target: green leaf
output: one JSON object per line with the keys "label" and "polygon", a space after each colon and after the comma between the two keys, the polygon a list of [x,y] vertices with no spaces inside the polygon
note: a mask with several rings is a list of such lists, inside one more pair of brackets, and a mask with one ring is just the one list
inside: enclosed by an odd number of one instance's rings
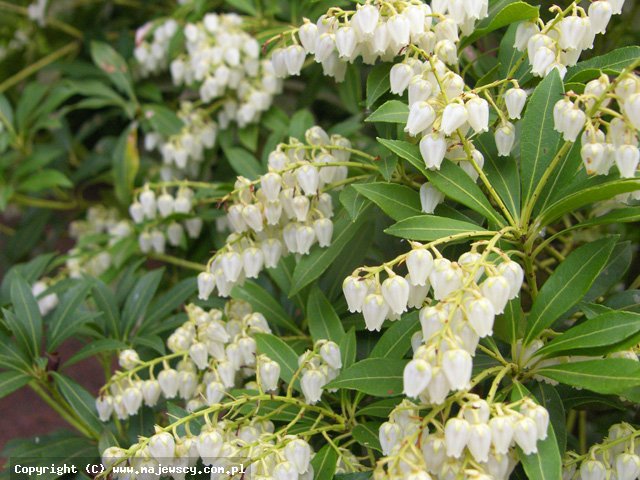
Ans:
{"label": "green leaf", "polygon": [[149,272],[142,276],[136,283],[131,292],[126,299],[122,313],[122,321],[124,334],[128,335],[135,326],[141,324],[148,307],[157,290],[163,275],[165,269],[158,269]]}
{"label": "green leaf", "polygon": [[367,422],[357,424],[351,431],[353,437],[358,443],[366,448],[370,448],[382,452],[380,444],[378,432],[381,424],[380,422]]}
{"label": "green leaf", "polygon": [[367,76],[366,87],[366,107],[371,108],[379,98],[387,92],[390,88],[390,84],[389,75],[392,64],[388,63],[380,63],[373,68]]}
{"label": "green leaf", "polygon": [[241,144],[251,152],[255,153],[257,148],[259,136],[259,128],[257,124],[251,124],[243,128],[238,129],[238,137]]}
{"label": "green leaf", "polygon": [[442,163],[440,170],[427,170],[417,145],[402,141],[377,138],[378,142],[400,157],[408,161],[429,179],[435,187],[447,196],[467,206],[498,225],[504,225],[504,219],[493,208],[480,189],[460,167],[448,161]]}
{"label": "green leaf", "polygon": [[360,104],[362,97],[362,89],[360,73],[361,69],[352,64],[348,64],[344,81],[338,84],[338,93],[344,107],[349,112],[355,114],[360,113]]}
{"label": "green leaf", "polygon": [[522,185],[522,206],[528,204],[535,189],[545,171],[558,151],[561,141],[561,134],[554,129],[553,109],[557,101],[561,99],[564,92],[562,80],[554,68],[535,89],[528,103],[522,122],[520,145],[521,158],[520,167],[520,173]]}
{"label": "green leaf", "polygon": [[255,180],[265,172],[262,166],[252,154],[246,150],[240,147],[233,147],[231,148],[224,148],[224,153],[226,158],[233,169],[237,174],[245,177],[251,180]]}
{"label": "green leaf", "polygon": [[490,183],[503,201],[505,205],[514,218],[518,218],[520,214],[520,182],[518,166],[516,161],[512,156],[504,157],[498,157],[495,142],[491,133],[486,132],[475,139],[475,143],[485,158],[485,163],[483,168]]}
{"label": "green leaf", "polygon": [[617,238],[605,238],[582,246],[571,253],[558,267],[545,283],[541,289],[529,313],[528,322],[524,343],[528,344],[546,328],[550,327],[553,323],[572,307],[579,302],[589,289],[600,272],[604,268],[616,242]]}
{"label": "green leaf", "polygon": [[603,73],[610,74],[617,74],[640,57],[640,46],[635,45],[620,48],[609,52],[603,55],[591,58],[587,60],[580,62],[574,66],[569,68],[565,77],[565,82],[577,82],[584,83],[599,76]]}
{"label": "green leaf", "polygon": [[70,366],[82,360],[96,355],[101,353],[122,350],[130,347],[122,341],[108,338],[92,341],[73,354],[64,364],[64,368]]}
{"label": "green leaf", "polygon": [[615,351],[624,349],[637,344],[640,339],[640,314],[620,311],[610,311],[585,321],[578,325],[573,327],[554,339],[536,352],[536,356],[549,357],[564,355],[575,355],[598,356]]}
{"label": "green leaf", "polygon": [[385,214],[397,221],[402,220],[408,217],[412,217],[421,213],[421,206],[418,192],[406,186],[393,183],[379,182],[359,184],[354,184],[353,188],[359,193],[373,202],[381,208]]}
{"label": "green leaf", "polygon": [[280,377],[287,383],[291,382],[294,374],[298,368],[298,356],[291,347],[278,337],[274,335],[261,333],[255,334],[255,338],[257,345],[257,351],[261,354],[265,354],[272,360],[277,362],[281,366]]}
{"label": "green leaf", "polygon": [[356,339],[355,328],[351,327],[347,333],[343,336],[342,340],[339,345],[340,347],[343,368],[348,368],[355,362],[357,350],[357,344]]}
{"label": "green leaf", "polygon": [[506,78],[511,77],[516,79],[522,86],[532,78],[530,71],[530,66],[528,62],[524,57],[526,57],[526,52],[520,52],[514,46],[518,24],[512,24],[507,29],[500,42],[498,53],[498,59],[500,66],[500,78]]}
{"label": "green leaf", "polygon": [[144,105],[145,113],[145,117],[149,122],[155,132],[157,132],[166,137],[170,137],[179,134],[185,124],[175,113],[174,111],[162,105]]}
{"label": "green leaf", "polygon": [[179,282],[151,303],[145,316],[144,325],[150,325],[160,321],[168,316],[176,309],[184,304],[186,300],[192,296],[197,290],[196,278],[188,278]]}
{"label": "green leaf", "polygon": [[113,150],[113,155],[112,159],[113,163],[114,187],[116,196],[122,205],[130,205],[135,178],[140,167],[140,160],[137,145],[137,128],[136,124],[132,124],[129,128],[125,129],[120,136]]}
{"label": "green leaf", "polygon": [[388,398],[386,399],[378,400],[362,408],[357,411],[356,416],[365,416],[381,418],[387,419],[392,410],[397,406],[400,401],[398,398]]}
{"label": "green leaf", "polygon": [[539,214],[541,227],[547,225],[559,218],[566,213],[575,211],[580,208],[594,203],[599,201],[606,200],[620,194],[636,191],[640,188],[640,178],[627,178],[608,181],[584,188],[563,197],[550,205]]}
{"label": "green leaf", "polygon": [[371,203],[367,198],[357,192],[353,185],[349,185],[341,191],[339,197],[340,202],[348,213],[352,221],[355,222],[363,211],[364,212]]}
{"label": "green leaf", "polygon": [[311,462],[314,474],[314,480],[333,480],[336,469],[338,458],[338,454],[334,448],[330,445],[326,444],[317,452]]}
{"label": "green leaf", "polygon": [[11,296],[11,300],[14,308],[15,316],[5,316],[5,320],[15,336],[19,345],[23,347],[28,354],[30,359],[34,359],[39,355],[40,351],[42,335],[42,319],[37,302],[33,295],[30,287],[22,277],[16,276],[12,281],[10,288]]}
{"label": "green leaf", "polygon": [[334,224],[334,232],[332,244],[327,248],[314,247],[310,254],[302,257],[295,269],[292,283],[294,287],[289,293],[289,297],[297,293],[322,274],[342,251],[349,246],[351,240],[362,227],[364,223],[368,220],[367,215],[361,215],[356,222],[351,222],[345,211],[341,211],[336,217]]}
{"label": "green leaf", "polygon": [[73,186],[73,184],[65,174],[57,170],[51,169],[43,169],[31,174],[26,180],[25,180],[18,185],[18,190],[32,193],[57,187],[68,188]]}
{"label": "green leaf", "polygon": [[601,394],[616,394],[640,385],[640,363],[633,360],[617,358],[605,358],[603,359],[566,363],[547,367],[536,370],[536,374],[574,387],[587,389]]}
{"label": "green leaf", "polygon": [[508,301],[503,314],[496,316],[493,329],[495,336],[509,344],[514,344],[522,335],[524,327],[523,318],[523,314],[520,297],[517,297],[509,301]]}
{"label": "green leaf", "polygon": [[231,295],[234,298],[245,300],[251,304],[254,310],[264,315],[269,322],[294,332],[301,331],[298,327],[284,310],[280,304],[274,297],[258,284],[252,281],[246,281],[242,286],[238,285],[233,288]]}
{"label": "green leaf", "polygon": [[120,315],[118,305],[115,296],[106,284],[96,277],[92,284],[92,297],[98,309],[102,313],[105,320],[106,333],[113,335],[118,336],[120,332]]}
{"label": "green leaf", "polygon": [[364,120],[367,122],[374,122],[391,123],[406,124],[409,113],[409,108],[407,104],[397,100],[390,100],[383,104]]}
{"label": "green leaf", "polygon": [[133,85],[131,76],[127,64],[120,54],[107,44],[102,42],[92,41],[90,47],[91,56],[95,64],[106,74],[109,79],[117,88],[126,93],[130,99],[135,100],[135,94],[133,90]]}
{"label": "green leaf", "polygon": [[56,372],[51,372],[51,375],[60,393],[69,404],[74,412],[90,427],[97,432],[102,431],[102,424],[99,419],[95,407],[95,398],[83,387],[67,376]]}
{"label": "green leaf", "polygon": [[316,124],[313,114],[308,109],[300,109],[291,116],[289,126],[289,136],[296,138],[301,141],[305,141],[305,132],[310,128]]}
{"label": "green leaf", "polygon": [[64,294],[60,303],[55,310],[49,324],[47,343],[47,351],[54,351],[59,346],[61,342],[73,335],[82,324],[91,317],[78,315],[75,312],[84,300],[90,287],[90,283],[80,283],[72,288]]}
{"label": "green leaf", "polygon": [[331,340],[339,344],[344,336],[345,332],[341,322],[333,307],[322,292],[318,287],[314,287],[309,294],[307,305],[307,311],[309,330],[314,341],[325,339]]}
{"label": "green leaf", "polygon": [[392,326],[388,328],[376,343],[373,349],[369,354],[369,358],[395,358],[400,359],[404,357],[411,348],[411,339],[414,333],[421,328],[418,311],[414,311],[403,316],[399,321],[393,322]]}
{"label": "green leaf", "polygon": [[[529,480],[556,480],[562,478],[562,462],[558,444],[553,425],[550,421],[547,432],[547,439],[537,442],[538,453],[527,455],[518,447],[518,455]],[[518,383],[514,383],[511,400],[514,401],[526,396],[534,400],[535,398],[525,387]]]}
{"label": "green leaf", "polygon": [[619,208],[600,216],[589,219],[578,224],[580,228],[590,226],[622,223],[635,222],[640,221],[640,207],[625,207],[623,208]]}
{"label": "green leaf", "polygon": [[536,19],[539,15],[539,7],[531,5],[525,2],[510,0],[498,0],[491,3],[489,9],[488,16],[477,24],[471,35],[462,39],[460,49],[468,45],[491,32],[510,24],[522,21]]}
{"label": "green leaf", "polygon": [[[18,348],[16,342],[8,336],[7,337],[0,328],[0,367],[4,369],[9,369],[19,371],[25,373],[30,373],[31,369],[31,359],[27,355],[23,349]],[[3,309],[3,314],[5,320],[13,316],[12,312]]]}
{"label": "green leaf", "polygon": [[0,399],[5,397],[24,386],[33,378],[21,372],[11,371],[9,372],[0,372]]}
{"label": "green leaf", "polygon": [[229,5],[234,8],[240,12],[245,13],[251,16],[258,16],[259,14],[258,10],[257,10],[253,0],[225,0],[225,3]]}
{"label": "green leaf", "polygon": [[531,391],[535,396],[539,404],[545,407],[549,413],[551,423],[557,441],[560,454],[562,457],[566,449],[567,432],[566,431],[566,417],[563,399],[554,386],[542,382],[538,382],[531,387]]}
{"label": "green leaf", "polygon": [[404,368],[408,361],[400,359],[380,358],[369,358],[353,364],[349,367],[342,370],[338,377],[325,386],[328,388],[341,388],[355,390],[371,395],[381,397],[385,397],[401,395],[403,390],[403,374]]}
{"label": "green leaf", "polygon": [[493,233],[475,225],[467,222],[434,215],[419,215],[413,217],[407,218],[396,223],[389,228],[385,229],[385,233],[407,239],[421,241],[431,241],[453,235],[465,233],[469,233],[470,237],[479,232],[486,232],[487,236],[493,235]]}

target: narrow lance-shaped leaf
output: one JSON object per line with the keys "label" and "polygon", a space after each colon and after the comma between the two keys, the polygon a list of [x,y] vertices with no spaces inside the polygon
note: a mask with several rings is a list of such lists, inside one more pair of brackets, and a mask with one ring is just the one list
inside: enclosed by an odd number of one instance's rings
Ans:
{"label": "narrow lance-shaped leaf", "polygon": [[566,363],[537,369],[536,374],[540,375],[570,386],[587,389],[601,394],[615,394],[640,386],[640,363],[634,360],[619,358],[600,358],[602,359]]}
{"label": "narrow lance-shaped leaf", "polygon": [[342,388],[356,390],[368,394],[383,397],[400,395],[403,390],[403,372],[408,360],[384,358],[369,358],[356,363],[345,369],[332,381],[325,388]]}
{"label": "narrow lance-shaped leaf", "polygon": [[331,340],[339,344],[344,336],[345,332],[341,322],[333,307],[319,288],[315,287],[311,291],[308,298],[307,307],[308,322],[311,335],[314,341],[325,339]]}
{"label": "narrow lance-shaped leaf", "polygon": [[485,229],[471,223],[434,215],[419,215],[401,220],[385,230],[385,233],[407,239],[421,241],[431,241],[453,235],[469,233],[469,238],[472,236],[481,236],[486,232],[486,236],[493,236],[495,232],[487,231]]}
{"label": "narrow lance-shaped leaf", "polygon": [[582,246],[571,253],[559,266],[542,287],[530,311],[524,343],[529,343],[541,333],[544,329],[549,327],[559,318],[573,306],[580,301],[607,262],[616,242],[617,238],[613,237],[599,240]]}
{"label": "narrow lance-shaped leaf", "polygon": [[13,332],[18,342],[28,353],[30,358],[33,359],[39,355],[42,336],[42,319],[37,302],[33,295],[30,287],[24,279],[17,274],[13,279],[10,288],[11,295],[15,316],[5,316],[5,319]]}

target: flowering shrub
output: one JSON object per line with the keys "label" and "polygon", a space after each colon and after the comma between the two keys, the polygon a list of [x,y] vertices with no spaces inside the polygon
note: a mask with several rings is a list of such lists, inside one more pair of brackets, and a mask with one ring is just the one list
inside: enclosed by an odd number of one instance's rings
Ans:
{"label": "flowering shrub", "polygon": [[[640,13],[630,0],[547,3],[506,0],[395,0],[280,2],[272,0],[180,1],[178,5],[131,1],[76,3],[37,1],[25,6],[0,2],[0,9],[16,21],[2,26],[0,59],[7,74],[0,84],[0,195],[3,278],[0,290],[0,397],[24,387],[32,389],[74,429],[35,439],[12,439],[3,455],[33,465],[49,465],[54,457],[103,463],[98,478],[158,478],[159,467],[171,478],[272,478],[276,480],[452,479],[640,479],[637,415],[640,402],[640,283],[637,264],[639,206],[640,52],[632,25]],[[69,367],[89,357],[97,359],[106,373],[102,388],[93,393],[69,376]],[[226,473],[208,473],[206,466],[221,467]]]}

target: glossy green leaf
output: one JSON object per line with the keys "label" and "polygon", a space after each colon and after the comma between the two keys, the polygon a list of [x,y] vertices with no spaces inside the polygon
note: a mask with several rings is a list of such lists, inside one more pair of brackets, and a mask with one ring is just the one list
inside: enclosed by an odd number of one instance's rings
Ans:
{"label": "glossy green leaf", "polygon": [[574,66],[569,68],[565,77],[565,82],[579,82],[584,83],[590,80],[598,77],[601,73],[612,74],[617,74],[640,57],[640,46],[635,45],[633,46],[628,46],[616,49],[607,53],[578,63]]}
{"label": "glossy green leaf", "polygon": [[144,274],[137,282],[126,299],[122,313],[123,330],[126,336],[136,326],[141,325],[148,307],[158,288],[165,269],[157,269]]}
{"label": "glossy green leaf", "polygon": [[106,352],[113,352],[129,348],[129,345],[119,340],[107,338],[105,339],[100,339],[92,341],[76,352],[64,362],[64,366],[67,367],[72,365],[84,359]]}
{"label": "glossy green leaf", "polygon": [[407,239],[419,241],[431,241],[453,235],[468,233],[470,238],[478,233],[486,232],[487,237],[493,235],[493,232],[488,231],[476,225],[470,223],[434,215],[420,215],[407,218],[396,223],[385,230],[385,233]]}
{"label": "glossy green leaf", "polygon": [[257,349],[258,353],[267,355],[271,360],[276,361],[281,367],[280,376],[284,381],[289,382],[291,381],[295,372],[298,368],[298,355],[285,342],[275,335],[267,334],[255,334],[255,338],[257,345]]}
{"label": "glossy green leaf", "polygon": [[635,387],[640,386],[640,363],[633,360],[617,358],[605,358],[603,359],[564,363],[557,365],[541,368],[536,371],[537,374],[574,387],[587,389],[601,394],[616,394]]}
{"label": "glossy green leaf", "polygon": [[233,147],[231,148],[225,148],[224,151],[225,157],[233,169],[237,174],[245,177],[251,180],[255,180],[264,173],[263,167],[253,155],[242,147]]}
{"label": "glossy green leaf", "polygon": [[328,388],[342,388],[356,390],[371,395],[382,397],[396,396],[402,394],[403,388],[403,372],[408,360],[385,358],[369,358],[356,363],[342,370],[338,377],[325,386]]}
{"label": "glossy green leaf", "polygon": [[600,272],[604,268],[616,242],[615,238],[606,238],[587,244],[573,251],[558,267],[542,287],[530,311],[524,343],[527,344],[539,335],[544,329],[549,327],[566,312],[581,300]]}
{"label": "glossy green leaf", "polygon": [[125,129],[120,136],[113,150],[112,157],[115,194],[120,203],[128,206],[131,202],[133,188],[135,179],[140,167],[140,159],[137,144],[138,133],[136,124],[132,124],[129,128]]}
{"label": "glossy green leaf", "polygon": [[35,359],[39,355],[41,346],[42,334],[42,319],[37,302],[33,295],[30,287],[23,278],[17,276],[13,278],[10,288],[12,302],[15,316],[5,316],[5,320],[15,336],[18,343],[28,354],[31,359]]}
{"label": "glossy green leaf", "polygon": [[558,200],[550,205],[540,213],[540,222],[541,226],[547,225],[559,218],[566,213],[575,211],[583,207],[600,201],[609,199],[620,194],[632,192],[640,189],[640,178],[628,178],[608,181],[581,189]]}
{"label": "glossy green leaf", "polygon": [[351,431],[354,439],[362,446],[382,452],[378,433],[381,422],[366,422],[357,424]]}
{"label": "glossy green leaf", "polygon": [[397,221],[420,214],[421,212],[421,206],[418,192],[406,186],[392,183],[380,182],[374,182],[376,183],[354,184],[353,188],[359,193],[373,202],[382,209],[385,214]]}
{"label": "glossy green leaf", "polygon": [[117,302],[115,296],[106,284],[99,279],[96,278],[92,283],[92,297],[98,309],[102,313],[105,322],[106,332],[117,336],[121,333],[120,325],[120,314]]}
{"label": "glossy green leaf", "polygon": [[561,143],[561,134],[554,129],[553,109],[557,101],[561,99],[564,92],[562,80],[554,68],[536,88],[530,98],[523,118],[520,142],[520,173],[522,185],[522,206],[528,204],[543,174],[556,154]]}
{"label": "glossy green leaf", "polygon": [[315,455],[311,462],[314,474],[314,480],[333,480],[336,469],[338,458],[338,454],[334,448],[330,444],[325,444]]}
{"label": "glossy green leaf", "polygon": [[413,311],[410,313],[403,315],[401,319],[393,323],[384,333],[379,339],[370,353],[368,358],[403,358],[411,348],[411,339],[414,333],[421,328],[418,311]]}
{"label": "glossy green leaf", "polygon": [[252,281],[246,281],[243,285],[239,285],[234,287],[231,293],[232,298],[242,299],[250,303],[255,311],[262,313],[270,323],[285,328],[290,331],[300,332],[297,326],[274,297],[258,284]]}
{"label": "glossy green leaf", "polygon": [[339,199],[341,203],[349,215],[352,221],[355,222],[371,203],[368,199],[356,191],[353,185],[349,185],[340,192]]}
{"label": "glossy green leaf", "polygon": [[385,94],[390,88],[389,74],[392,64],[388,63],[382,63],[375,66],[367,76],[366,87],[366,104],[367,108],[371,108],[379,98]]}
{"label": "glossy green leaf", "polygon": [[33,378],[21,372],[13,371],[9,371],[7,372],[0,372],[0,399],[5,397],[24,386]]}
{"label": "glossy green leaf", "polygon": [[57,187],[66,188],[72,187],[73,184],[66,175],[59,171],[52,169],[43,169],[30,175],[22,182],[18,186],[18,190],[25,192],[33,193]]}
{"label": "glossy green leaf", "polygon": [[472,34],[462,40],[460,49],[491,32],[513,23],[528,20],[532,20],[538,18],[539,14],[539,7],[531,5],[525,2],[512,0],[499,0],[491,2],[487,17],[478,23],[474,29]]}
{"label": "glossy green leaf", "polygon": [[162,293],[162,295],[151,303],[145,316],[144,322],[144,326],[158,322],[170,315],[175,310],[186,302],[197,290],[196,278],[188,278],[179,282],[167,291]]}
{"label": "glossy green leaf", "polygon": [[341,322],[333,307],[319,288],[314,287],[309,294],[307,305],[307,313],[309,329],[313,340],[317,341],[321,339],[326,339],[331,340],[339,344],[344,336],[345,332]]}
{"label": "glossy green leaf", "polygon": [[612,351],[621,350],[637,344],[640,339],[640,314],[630,312],[612,311],[607,312],[585,321],[573,327],[554,339],[536,352],[536,356],[549,357],[564,355],[577,355],[598,356],[603,355]]}
{"label": "glossy green leaf", "polygon": [[498,59],[500,67],[500,78],[515,78],[522,86],[532,78],[531,67],[526,59],[527,55],[526,52],[521,52],[514,47],[518,24],[511,24],[507,29],[501,39],[498,51]]}
{"label": "glossy green leaf", "polygon": [[345,109],[352,114],[358,114],[360,111],[360,103],[362,100],[362,92],[361,69],[352,64],[349,64],[343,81],[338,84],[338,94]]}
{"label": "glossy green leaf", "polygon": [[356,412],[356,416],[365,416],[388,419],[389,415],[393,409],[397,406],[400,401],[398,398],[387,398],[385,399],[379,400],[369,404],[361,408]]}
{"label": "glossy green leaf", "polygon": [[85,298],[91,285],[88,283],[80,283],[72,288],[64,294],[59,304],[55,310],[49,323],[47,339],[47,351],[53,351],[66,339],[73,335],[76,331],[89,317],[76,314],[77,309],[81,305]]}
{"label": "glossy green leaf", "polygon": [[92,41],[90,47],[91,56],[94,62],[107,76],[116,87],[127,94],[131,100],[135,100],[132,79],[127,64],[120,54],[107,44],[102,42]]}
{"label": "glossy green leaf", "polygon": [[95,398],[83,387],[67,376],[56,372],[51,372],[51,375],[59,392],[69,404],[73,410],[83,421],[86,424],[95,431],[98,432],[102,430],[102,424],[99,419],[95,407]]}
{"label": "glossy green leaf", "polygon": [[145,113],[145,117],[149,122],[155,132],[157,132],[166,137],[177,135],[182,130],[184,123],[176,114],[174,111],[162,105],[155,105],[152,104],[144,106]]}
{"label": "glossy green leaf", "polygon": [[357,346],[355,328],[351,327],[347,333],[343,337],[339,345],[340,347],[343,369],[350,367],[355,361],[356,357],[357,350]]}
{"label": "glossy green leaf", "polygon": [[381,106],[365,119],[365,122],[372,122],[391,123],[406,124],[409,113],[409,108],[407,104],[397,100],[390,100],[381,105]]}

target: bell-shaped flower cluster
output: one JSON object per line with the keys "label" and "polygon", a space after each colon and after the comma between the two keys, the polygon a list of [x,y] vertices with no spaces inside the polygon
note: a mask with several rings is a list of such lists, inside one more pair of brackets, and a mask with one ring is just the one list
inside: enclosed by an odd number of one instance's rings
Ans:
{"label": "bell-shaped flower cluster", "polygon": [[142,190],[129,208],[130,215],[134,223],[140,226],[140,232],[138,238],[139,248],[144,253],[154,252],[160,254],[165,252],[167,243],[174,247],[184,246],[187,238],[197,238],[200,234],[203,224],[202,219],[194,215],[193,209],[194,205],[194,192],[186,187],[179,187],[173,195],[167,188],[161,189],[158,193],[147,185]]}
{"label": "bell-shaped flower cluster", "polygon": [[[637,130],[640,130],[640,77],[632,73],[614,79],[615,84],[611,84],[609,77],[604,75],[587,83],[583,94],[578,95],[571,92],[564,98],[558,101],[554,107],[554,129],[562,134],[565,141],[576,142],[581,132],[581,156],[588,175],[607,175],[615,164],[622,179],[635,177],[640,159]],[[604,108],[604,115],[613,114],[609,122],[604,122],[601,115],[596,115]]]}
{"label": "bell-shaped flower cluster", "polygon": [[244,31],[242,17],[235,14],[220,14],[210,13],[205,15],[201,22],[188,24],[184,27],[185,47],[187,51],[172,61],[170,68],[174,84],[196,89],[202,102],[207,104],[215,100],[223,103],[223,108],[218,114],[218,122],[222,128],[226,128],[230,121],[235,121],[241,127],[257,121],[262,113],[270,107],[274,96],[281,92],[281,82],[275,75],[271,60],[260,60],[260,46],[257,40]]}
{"label": "bell-shaped flower cluster", "polygon": [[271,56],[276,74],[281,77],[299,74],[306,54],[313,55],[316,62],[321,64],[325,75],[332,76],[339,82],[344,79],[348,63],[353,63],[359,56],[367,64],[373,64],[378,60],[391,61],[405,50],[413,46],[430,54],[434,53],[447,64],[456,64],[458,60],[458,41],[461,34],[467,35],[473,31],[476,22],[487,16],[488,0],[458,1],[434,1],[430,4],[400,0],[391,1],[373,0],[357,6],[356,11],[347,11],[333,7],[314,24],[308,20],[297,30],[298,37],[293,45],[276,47]]}
{"label": "bell-shaped flower cluster", "polygon": [[[256,342],[252,335],[256,333],[271,333],[264,315],[251,311],[250,305],[243,301],[232,300],[227,303],[223,310],[214,309],[207,311],[194,305],[187,305],[188,320],[171,334],[166,342],[170,354],[143,362],[135,351],[130,349],[121,352],[119,358],[120,371],[115,372],[110,381],[102,390],[103,394],[96,399],[96,407],[101,419],[106,422],[113,415],[121,420],[136,414],[143,405],[154,407],[161,398],[168,399],[181,398],[189,412],[208,405],[218,404],[230,389],[240,386],[256,374]],[[137,372],[146,372],[148,378],[142,378]],[[162,369],[156,372],[155,365],[162,365]],[[178,360],[172,367],[171,362]]]}
{"label": "bell-shaped flower cluster", "polygon": [[201,165],[205,157],[205,152],[214,146],[218,132],[218,125],[210,119],[208,113],[203,109],[197,108],[190,102],[184,102],[180,103],[180,110],[176,113],[183,123],[181,131],[173,136],[165,137],[157,132],[151,131],[145,135],[144,144],[147,151],[158,150],[162,156],[163,166],[160,171],[161,177],[167,181],[172,180],[177,177],[183,177],[196,178],[199,174]]}
{"label": "bell-shaped flower cluster", "polygon": [[292,138],[290,144],[281,144],[268,156],[269,172],[252,182],[243,177],[239,177],[230,196],[227,211],[227,220],[233,233],[227,238],[226,245],[210,260],[206,271],[198,275],[199,297],[206,300],[216,289],[219,296],[227,297],[233,286],[242,283],[245,278],[256,278],[263,268],[275,268],[281,257],[290,253],[307,255],[316,242],[323,249],[331,244],[333,233],[333,214],[332,197],[323,190],[347,178],[348,170],[342,163],[349,161],[351,143],[344,137],[337,135],[330,136],[319,127],[313,127],[306,132],[306,145]]}
{"label": "bell-shaped flower cluster", "polygon": [[537,442],[546,438],[549,421],[549,415],[546,409],[528,398],[509,404],[497,402],[488,402],[471,393],[460,406],[459,415],[440,421],[436,417],[426,421],[419,414],[419,406],[405,400],[392,411],[388,422],[383,423],[379,430],[379,439],[385,458],[379,464],[374,476],[384,474],[383,465],[386,465],[386,478],[409,476],[413,478],[432,479],[468,478],[506,480],[517,464],[516,446],[526,455],[537,454]]}
{"label": "bell-shaped flower cluster", "polygon": [[[303,438],[274,431],[274,424],[269,420],[256,420],[249,418],[243,418],[239,421],[222,420],[208,422],[200,428],[198,434],[187,433],[180,436],[175,429],[156,427],[156,433],[148,438],[142,437],[127,449],[113,446],[102,451],[102,463],[108,470],[116,466],[123,467],[127,465],[142,471],[142,467],[146,467],[146,471],[157,472],[160,466],[186,469],[190,467],[195,467],[200,459],[205,466],[212,466],[211,480],[253,478],[272,478],[276,480],[313,480],[314,472],[311,460],[314,454],[312,448]],[[244,466],[244,471],[235,471],[240,465]],[[173,478],[184,478],[184,472],[181,477],[174,474]]]}
{"label": "bell-shaped flower cluster", "polygon": [[306,402],[312,405],[318,402],[322,395],[324,386],[332,380],[337,377],[342,367],[341,353],[339,347],[335,342],[324,340],[319,340],[315,345],[313,350],[308,350],[301,355],[298,360],[298,364],[301,372],[300,386]]}
{"label": "bell-shaped flower cluster", "polygon": [[[350,312],[362,312],[367,329],[379,331],[386,319],[397,320],[409,308],[420,308],[421,338],[416,343],[413,360],[407,364],[404,373],[404,391],[407,396],[421,399],[424,403],[441,404],[451,390],[463,390],[467,388],[471,377],[472,359],[480,338],[491,335],[495,316],[502,314],[508,301],[518,296],[523,282],[523,271],[520,265],[500,255],[500,263],[494,263],[473,250],[465,253],[455,262],[441,257],[434,259],[429,249],[415,242],[411,251],[402,257],[409,273],[405,276],[398,275],[386,266],[388,277],[380,284],[377,274],[360,277],[357,272],[343,281],[343,290]],[[428,299],[431,305],[422,307]]]}
{"label": "bell-shaped flower cluster", "polygon": [[76,240],[76,244],[68,253],[66,268],[70,278],[79,278],[85,275],[98,277],[110,268],[113,262],[112,254],[110,252],[110,247],[114,247],[118,242],[134,234],[134,228],[130,221],[122,218],[116,209],[98,205],[90,207],[87,211],[85,219],[71,222],[69,229],[69,235]]}
{"label": "bell-shaped flower cluster", "polygon": [[[574,3],[566,11],[561,11],[546,23],[523,22],[518,25],[514,47],[520,51],[526,51],[533,74],[539,77],[547,76],[552,69],[556,69],[563,78],[568,68],[575,65],[578,61],[582,52],[593,48],[594,40],[597,34],[604,34],[612,15],[621,14],[624,0],[595,0],[589,4],[588,12]],[[555,4],[552,8],[556,11],[560,10]]]}
{"label": "bell-shaped flower cluster", "polygon": [[152,75],[160,73],[166,70],[169,64],[169,49],[172,39],[178,33],[179,25],[175,19],[169,19],[164,21],[148,22],[136,30],[135,41],[134,55],[139,67],[139,73],[141,77],[148,77]]}
{"label": "bell-shaped flower cluster", "polygon": [[579,455],[574,452],[570,452],[566,455],[563,466],[563,480],[604,480],[610,478],[614,478],[618,480],[634,480],[640,477],[640,445],[637,439],[640,432],[628,423],[613,424],[609,429],[607,437],[599,444],[593,445],[585,455]]}

